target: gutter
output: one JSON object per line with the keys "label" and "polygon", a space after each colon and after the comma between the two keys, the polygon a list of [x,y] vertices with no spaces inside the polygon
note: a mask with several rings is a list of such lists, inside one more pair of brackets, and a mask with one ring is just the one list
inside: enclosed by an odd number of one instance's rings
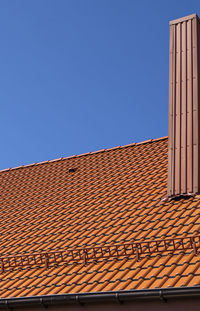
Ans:
{"label": "gutter", "polygon": [[101,292],[87,293],[80,293],[56,295],[30,296],[32,297],[6,298],[0,298],[0,308],[5,308],[10,309],[16,307],[23,307],[32,306],[39,307],[43,306],[44,307],[60,305],[72,304],[76,304],[83,305],[89,303],[113,302],[117,303],[121,303],[133,301],[145,301],[160,300],[166,302],[170,299],[200,298],[200,285],[195,287],[184,287],[174,288],[152,289],[137,290],[123,291]]}

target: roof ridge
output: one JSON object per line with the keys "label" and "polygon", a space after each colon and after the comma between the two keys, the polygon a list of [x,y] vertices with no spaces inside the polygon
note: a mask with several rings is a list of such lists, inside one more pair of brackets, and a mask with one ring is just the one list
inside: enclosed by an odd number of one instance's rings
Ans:
{"label": "roof ridge", "polygon": [[153,139],[151,139],[144,141],[132,143],[126,145],[113,147],[112,148],[102,149],[96,151],[84,153],[82,154],[69,156],[67,157],[63,157],[51,160],[43,161],[35,163],[33,163],[25,165],[21,165],[17,167],[8,168],[0,170],[0,173],[7,171],[19,169],[37,165],[45,164],[58,161],[64,160],[72,158],[85,156],[95,154],[97,153],[110,151],[116,149],[122,148],[126,148],[131,146],[144,144],[153,142],[167,139],[168,137],[169,136],[164,136],[164,137]]}

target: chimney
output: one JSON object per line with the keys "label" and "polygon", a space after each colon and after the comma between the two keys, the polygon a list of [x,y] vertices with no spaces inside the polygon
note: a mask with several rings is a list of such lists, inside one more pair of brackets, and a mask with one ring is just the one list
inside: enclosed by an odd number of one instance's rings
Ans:
{"label": "chimney", "polygon": [[175,20],[170,22],[170,48],[169,71],[169,143],[168,166],[168,197],[174,197],[182,195],[196,194],[200,192],[200,93],[200,81],[199,77],[200,69],[200,21],[197,15],[195,14]]}

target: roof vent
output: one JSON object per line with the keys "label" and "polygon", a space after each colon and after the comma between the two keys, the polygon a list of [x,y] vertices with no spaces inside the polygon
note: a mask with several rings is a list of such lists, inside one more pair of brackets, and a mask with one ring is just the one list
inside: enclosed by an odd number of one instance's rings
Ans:
{"label": "roof vent", "polygon": [[76,169],[74,168],[70,168],[68,169],[69,173],[72,173],[76,171]]}

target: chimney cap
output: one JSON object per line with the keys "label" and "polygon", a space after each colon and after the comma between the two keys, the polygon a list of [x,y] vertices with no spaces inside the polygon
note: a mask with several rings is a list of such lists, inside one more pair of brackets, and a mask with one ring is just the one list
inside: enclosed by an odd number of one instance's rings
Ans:
{"label": "chimney cap", "polygon": [[181,18],[170,21],[170,23],[168,24],[172,25],[182,22],[196,18],[199,19],[198,15],[195,13],[190,15],[189,15]]}

